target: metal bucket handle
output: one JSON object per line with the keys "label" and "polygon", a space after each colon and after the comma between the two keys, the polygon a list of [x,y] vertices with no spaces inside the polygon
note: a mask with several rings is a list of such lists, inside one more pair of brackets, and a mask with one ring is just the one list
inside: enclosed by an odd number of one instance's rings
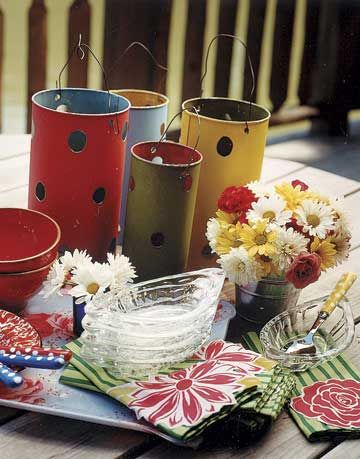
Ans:
{"label": "metal bucket handle", "polygon": [[[198,109],[194,105],[190,110],[194,111],[197,117],[198,123],[198,134],[197,139],[194,146],[191,151],[188,162],[186,166],[184,171],[180,174],[179,179],[184,180],[189,175],[189,170],[191,166],[194,154],[196,153],[196,149],[198,145],[200,138],[200,118]],[[173,116],[167,126],[160,138],[156,146],[151,147],[150,151],[154,156],[160,144],[164,140],[169,129],[174,120],[186,110],[188,109],[184,108]]]}
{"label": "metal bucket handle", "polygon": [[[106,74],[103,66],[95,54],[90,47],[90,46],[82,42],[82,35],[80,32],[78,41],[73,48],[66,62],[59,72],[58,78],[56,81],[56,87],[59,92],[55,97],[57,101],[61,99],[61,93],[62,89],[61,82],[61,77],[64,71],[67,67],[73,56],[76,52],[78,58],[83,61],[85,54],[84,48],[90,53],[97,63],[101,69],[105,88],[108,94],[108,106],[109,114],[111,111],[111,95]],[[113,120],[110,120],[110,124],[116,136],[120,134],[120,130],[117,113],[115,114],[116,124],[116,128],[115,128]]]}
{"label": "metal bucket handle", "polygon": [[138,46],[145,50],[147,54],[148,54],[155,65],[155,66],[164,71],[167,72],[168,68],[164,66],[158,62],[154,55],[146,45],[141,42],[137,41],[133,41],[135,42],[130,43],[127,47],[115,61],[108,73],[109,76],[112,73],[114,69],[117,65],[130,50],[136,46]]}
{"label": "metal bucket handle", "polygon": [[[245,49],[248,62],[250,70],[252,82],[251,88],[249,96],[249,121],[251,121],[251,117],[252,105],[253,101],[252,100],[255,89],[255,75],[251,58],[249,54],[247,46],[243,40],[236,36],[231,34],[218,34],[213,37],[208,45],[205,59],[204,72],[201,78],[200,83],[201,90],[200,93],[200,98],[202,97],[203,91],[203,82],[207,73],[208,69],[208,60],[211,47],[214,41],[220,38],[230,38],[239,42]],[[245,121],[246,126],[244,131],[247,135],[249,133],[249,129],[247,121]]]}

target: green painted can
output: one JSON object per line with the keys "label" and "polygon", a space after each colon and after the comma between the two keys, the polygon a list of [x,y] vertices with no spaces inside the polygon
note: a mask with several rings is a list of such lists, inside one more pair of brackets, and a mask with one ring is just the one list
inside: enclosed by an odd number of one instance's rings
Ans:
{"label": "green painted can", "polygon": [[141,142],[133,146],[131,152],[131,168],[127,206],[126,223],[123,248],[123,253],[128,256],[136,268],[140,281],[183,272],[186,267],[188,256],[202,156],[198,151],[190,147],[175,142],[165,141],[163,142]]}

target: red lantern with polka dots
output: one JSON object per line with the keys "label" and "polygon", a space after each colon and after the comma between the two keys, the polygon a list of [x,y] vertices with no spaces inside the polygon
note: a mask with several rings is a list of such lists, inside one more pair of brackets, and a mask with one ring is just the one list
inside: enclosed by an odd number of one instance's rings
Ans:
{"label": "red lantern with polka dots", "polygon": [[28,202],[30,209],[38,210],[54,218],[60,224],[62,235],[60,246],[62,250],[87,249],[95,260],[104,261],[108,252],[114,252],[116,245],[128,123],[129,101],[123,97],[103,91],[64,88],[60,90],[48,90],[39,92],[32,97],[32,134],[30,164],[29,195]]}

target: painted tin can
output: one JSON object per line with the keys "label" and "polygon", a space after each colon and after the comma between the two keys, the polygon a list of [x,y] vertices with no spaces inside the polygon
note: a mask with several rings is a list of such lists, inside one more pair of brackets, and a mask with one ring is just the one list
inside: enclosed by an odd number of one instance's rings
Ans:
{"label": "painted tin can", "polygon": [[[221,193],[227,186],[244,184],[260,178],[269,119],[271,114],[267,109],[259,105],[239,100],[224,98],[196,98],[185,101],[182,106],[183,112],[181,127],[180,142],[186,145],[193,146],[199,137],[198,150],[202,153],[204,158],[200,176],[191,240],[189,259],[187,268],[191,270],[214,265],[216,257],[211,252],[205,235],[207,222],[217,209],[217,202]],[[199,113],[200,121],[200,135],[197,115],[191,111],[191,107],[196,107]]]}
{"label": "painted tin can", "polygon": [[129,129],[125,159],[124,179],[122,186],[122,192],[120,212],[120,226],[119,241],[121,245],[124,238],[124,234],[128,188],[130,174],[131,152],[132,145],[144,141],[157,141],[164,132],[167,120],[167,113],[169,100],[165,95],[158,93],[145,90],[129,89],[122,89],[118,90],[111,90],[112,93],[125,97],[130,101],[131,105],[129,116]]}
{"label": "painted tin can", "polygon": [[118,229],[118,225],[128,125],[129,101],[123,97],[104,91],[65,88],[60,91],[55,89],[38,92],[32,97],[32,132],[28,205],[30,209],[38,210],[54,218],[60,225],[62,234],[60,245],[61,250],[87,249],[95,260],[104,261],[108,252],[115,252]]}
{"label": "painted tin can", "polygon": [[139,281],[180,273],[184,271],[187,263],[192,224],[202,156],[197,150],[174,142],[165,141],[163,142],[142,142],[133,146],[125,231],[123,253],[128,256],[136,267]]}

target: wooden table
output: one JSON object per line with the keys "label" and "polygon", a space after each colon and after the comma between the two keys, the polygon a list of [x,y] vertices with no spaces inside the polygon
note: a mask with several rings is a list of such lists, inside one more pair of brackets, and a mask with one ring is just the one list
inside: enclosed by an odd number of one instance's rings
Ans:
{"label": "wooden table", "polygon": [[[327,459],[344,458],[360,458],[360,440],[344,441],[340,443],[324,442],[311,444],[303,436],[285,411],[273,426],[272,431],[257,444],[238,451],[198,452],[171,445],[157,438],[136,432],[32,413],[27,413],[0,407],[0,459],[48,459],[52,458],[71,459],[113,459],[117,458],[160,459],[195,459],[266,458],[317,458],[322,457]],[[337,150],[333,148],[333,142],[293,141],[267,147],[263,170],[263,180],[270,182],[275,180],[297,178],[330,192],[345,195],[347,207],[352,214],[353,230],[352,250],[348,261],[338,268],[327,273],[316,283],[306,288],[302,293],[302,300],[315,298],[329,291],[341,272],[348,270],[360,273],[360,219],[359,214],[360,192],[360,159],[358,145],[350,145],[337,144]],[[29,158],[29,136],[0,136],[0,207],[26,207]],[[357,327],[357,333],[353,344],[347,353],[360,368],[360,282],[358,281],[349,296],[353,303],[353,311]],[[309,165],[277,158],[292,153],[302,157]],[[225,289],[224,296],[232,296],[232,289]],[[325,154],[325,158],[317,159]]]}

